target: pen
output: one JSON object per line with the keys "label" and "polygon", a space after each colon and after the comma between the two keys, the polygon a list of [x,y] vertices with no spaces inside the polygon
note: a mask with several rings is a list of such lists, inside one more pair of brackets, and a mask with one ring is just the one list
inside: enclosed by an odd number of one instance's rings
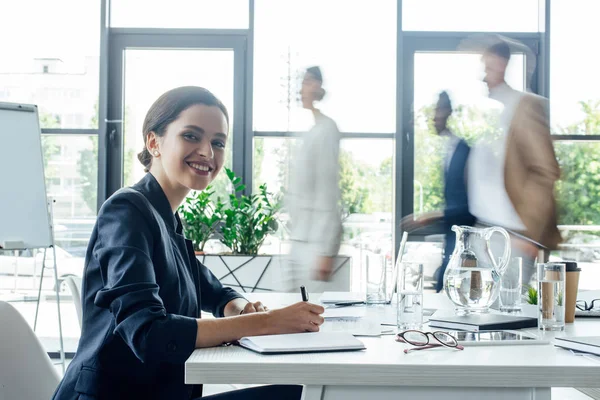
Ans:
{"label": "pen", "polygon": [[300,289],[302,297],[302,301],[307,301],[309,300],[308,295],[306,291],[306,290],[305,286],[301,286]]}

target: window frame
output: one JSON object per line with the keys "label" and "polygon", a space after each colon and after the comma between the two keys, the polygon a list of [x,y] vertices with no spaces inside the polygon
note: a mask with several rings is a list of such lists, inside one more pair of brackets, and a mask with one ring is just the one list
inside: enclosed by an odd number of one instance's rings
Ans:
{"label": "window frame", "polygon": [[108,94],[107,118],[105,124],[105,172],[107,180],[102,193],[103,200],[122,187],[123,183],[123,146],[124,142],[123,121],[123,93],[125,74],[124,54],[126,49],[221,49],[232,50],[234,54],[234,90],[233,151],[232,168],[238,175],[242,175],[244,167],[244,156],[234,156],[244,154],[245,118],[244,109],[245,97],[244,93],[245,89],[244,74],[247,34],[245,30],[168,29],[126,28],[111,28],[109,34],[110,49],[108,55],[108,73],[109,81],[113,83]]}
{"label": "window frame", "polygon": [[[98,83],[99,92],[98,105],[98,126],[95,128],[77,129],[67,128],[41,128],[41,134],[49,136],[54,135],[81,135],[98,136],[98,142],[102,136],[102,121],[101,117],[104,111],[105,105],[103,93],[103,87],[107,87],[107,82],[102,73],[102,67],[106,57],[105,34],[106,28],[102,22],[106,20],[107,16],[106,12],[109,0],[99,0],[100,30],[100,37],[99,48],[100,46],[99,61],[100,67]],[[98,150],[98,189],[103,182],[100,167],[103,164],[101,146],[99,142]],[[93,210],[96,214],[104,199],[100,199],[100,190],[98,190],[98,203],[97,209]]]}
{"label": "window frame", "polygon": [[[399,222],[412,206],[414,160],[413,153],[413,138],[407,127],[412,112],[410,103],[406,97],[408,86],[406,77],[408,64],[405,55],[409,47],[422,40],[437,38],[444,41],[456,43],[457,38],[474,35],[479,32],[436,32],[402,31],[402,0],[397,0],[396,33],[396,131],[392,133],[374,132],[370,133],[342,132],[342,138],[365,138],[377,139],[390,138],[394,139],[393,195],[394,238],[395,248],[397,252],[402,232]],[[238,140],[233,155],[237,162],[236,173],[244,179],[247,195],[253,186],[253,142],[255,137],[284,137],[297,136],[299,132],[273,131],[253,131],[253,120],[254,44],[255,2],[261,0],[249,0],[249,27],[245,32],[246,43],[245,56],[244,130],[242,138]],[[110,33],[115,29],[139,29],[137,28],[109,28],[110,0],[101,0],[102,10],[100,69],[100,84],[99,125],[98,130],[83,131],[55,130],[44,130],[44,133],[99,133],[98,202],[100,206],[110,192],[107,187],[115,187],[114,178],[107,173],[110,122],[107,118],[106,100],[113,88],[108,86],[108,57],[110,50]],[[513,32],[500,34],[523,41],[536,40],[538,45],[536,76],[534,88],[535,92],[552,100],[549,82],[551,26],[551,0],[540,0],[539,19],[540,32]],[[553,135],[552,141],[600,141],[600,134],[587,136],[565,135]],[[169,35],[178,31],[173,29],[160,29],[161,34]],[[222,31],[214,30],[215,34],[228,34],[227,30]],[[421,240],[424,238],[411,235],[411,239]],[[495,32],[482,32],[488,35]],[[440,232],[434,229],[431,233]]]}

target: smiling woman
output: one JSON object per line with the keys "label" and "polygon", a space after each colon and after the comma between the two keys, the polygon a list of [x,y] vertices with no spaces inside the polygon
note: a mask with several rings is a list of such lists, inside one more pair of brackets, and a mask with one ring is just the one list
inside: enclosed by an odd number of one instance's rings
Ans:
{"label": "smiling woman", "polygon": [[[144,121],[143,132],[145,147],[138,156],[147,171],[151,171],[158,181],[165,184],[174,194],[172,206],[178,206],[183,199],[175,193],[186,195],[191,190],[203,190],[218,174],[224,163],[229,121],[229,116],[223,103],[207,90],[199,87],[187,86],[171,90],[162,95],[150,108]],[[166,182],[168,176],[173,182]]]}
{"label": "smiling woman", "polygon": [[[149,109],[143,127],[144,148],[138,157],[148,172],[139,182],[115,193],[101,207],[86,254],[82,291],[83,307],[81,336],[77,352],[55,394],[53,399],[74,400],[82,397],[100,399],[146,398],[151,399],[187,399],[201,395],[201,387],[184,385],[184,363],[196,347],[211,347],[238,340],[246,336],[317,331],[324,320],[321,316],[324,308],[304,301],[278,310],[269,310],[260,302],[249,302],[232,289],[224,287],[209,269],[195,258],[192,242],[184,238],[181,221],[176,211],[190,190],[204,190],[215,178],[223,166],[229,121],[226,107],[208,90],[198,87],[187,86],[173,89],[160,96]],[[298,399],[302,390],[300,386],[269,386],[228,393],[227,399],[281,398]],[[212,313],[216,319],[200,319],[202,310]]]}

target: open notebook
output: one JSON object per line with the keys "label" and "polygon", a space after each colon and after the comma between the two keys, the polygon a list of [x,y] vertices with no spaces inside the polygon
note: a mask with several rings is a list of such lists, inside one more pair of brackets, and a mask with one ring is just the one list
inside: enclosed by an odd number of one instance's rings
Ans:
{"label": "open notebook", "polygon": [[308,332],[306,333],[272,335],[245,337],[239,340],[239,345],[256,352],[265,354],[280,353],[292,353],[315,352],[357,350],[365,349],[364,344],[350,333],[344,332]]}

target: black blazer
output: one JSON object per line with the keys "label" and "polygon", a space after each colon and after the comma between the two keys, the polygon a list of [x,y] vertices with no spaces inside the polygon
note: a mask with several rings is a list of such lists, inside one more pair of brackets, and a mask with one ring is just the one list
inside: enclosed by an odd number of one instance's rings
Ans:
{"label": "black blazer", "polygon": [[82,332],[77,352],[54,395],[55,400],[96,399],[189,399],[193,392],[196,397],[201,388],[184,384],[184,363],[194,350],[197,331],[196,318],[200,317],[200,309],[221,317],[226,304],[240,295],[232,289],[224,288],[214,275],[196,260],[191,242],[182,236],[182,226],[178,216],[174,215],[164,192],[153,176],[149,172],[143,179],[131,188],[122,189],[109,198],[101,208],[87,249],[82,290],[83,313]]}
{"label": "black blazer", "polygon": [[458,143],[452,156],[448,167],[445,171],[444,180],[444,197],[445,201],[444,218],[444,222],[446,229],[450,229],[454,225],[473,225],[476,219],[470,214],[468,204],[467,184],[465,175],[470,149],[467,143],[461,139]]}

